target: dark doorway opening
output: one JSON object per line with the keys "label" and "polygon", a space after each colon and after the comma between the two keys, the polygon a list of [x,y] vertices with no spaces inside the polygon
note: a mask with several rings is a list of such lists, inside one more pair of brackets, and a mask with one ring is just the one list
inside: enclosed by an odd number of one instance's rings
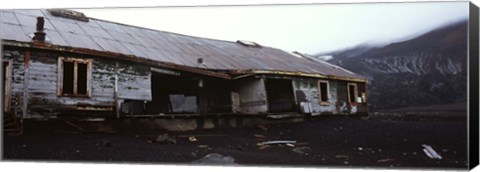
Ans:
{"label": "dark doorway opening", "polygon": [[146,112],[149,114],[157,114],[161,113],[168,114],[194,114],[199,113],[199,109],[198,102],[199,102],[198,95],[199,97],[198,91],[199,79],[193,78],[187,78],[173,75],[169,75],[154,73],[152,73],[151,83],[152,82],[151,88],[152,90],[152,100],[146,104]]}
{"label": "dark doorway opening", "polygon": [[269,112],[291,112],[295,111],[295,102],[294,98],[292,82],[291,80],[283,79],[267,79],[265,80],[268,103]]}

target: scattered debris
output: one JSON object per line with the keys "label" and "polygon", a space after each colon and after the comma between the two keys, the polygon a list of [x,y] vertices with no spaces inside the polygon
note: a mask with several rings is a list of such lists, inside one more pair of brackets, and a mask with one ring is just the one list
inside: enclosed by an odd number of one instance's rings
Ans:
{"label": "scattered debris", "polygon": [[71,122],[64,119],[62,119],[65,123],[75,128],[84,133],[86,132],[86,130],[77,125],[76,125]]}
{"label": "scattered debris", "polygon": [[199,159],[192,162],[192,163],[199,164],[236,164],[234,158],[230,156],[226,156],[216,153],[211,153]]}
{"label": "scattered debris", "polygon": [[208,145],[198,145],[198,148],[208,148]]}
{"label": "scattered debris", "polygon": [[346,155],[336,155],[335,158],[340,159],[348,159],[348,156]]}
{"label": "scattered debris", "polygon": [[177,157],[182,157],[183,155],[179,153],[175,152],[171,154],[174,156]]}
{"label": "scattered debris", "polygon": [[286,145],[290,147],[295,147],[295,145],[293,144],[287,143]]}
{"label": "scattered debris", "polygon": [[256,127],[264,131],[267,131],[268,129],[266,126],[262,125],[257,125]]}
{"label": "scattered debris", "polygon": [[201,137],[223,137],[227,135],[219,134],[204,134],[202,135],[194,135],[196,136],[188,135],[177,135],[174,137],[184,138],[189,137],[187,138],[194,137],[196,138]]}
{"label": "scattered debris", "polygon": [[377,160],[378,163],[389,162],[395,161],[395,159],[387,158],[385,159],[383,159]]}
{"label": "scattered debris", "polygon": [[259,134],[254,134],[254,137],[259,138],[266,138],[266,136]]}
{"label": "scattered debris", "polygon": [[362,151],[364,149],[361,147],[356,148],[360,151]]}
{"label": "scattered debris", "polygon": [[310,147],[303,146],[301,147],[297,147],[291,150],[293,151],[293,152],[304,155],[308,155],[309,154],[308,151],[310,151]]}
{"label": "scattered debris", "polygon": [[424,147],[423,152],[424,150],[424,152],[429,158],[434,159],[442,159],[442,156],[437,153],[431,146],[423,144],[422,147]]}
{"label": "scattered debris", "polygon": [[194,142],[199,140],[194,136],[190,136],[189,138],[188,136],[189,141]]}
{"label": "scattered debris", "polygon": [[163,134],[163,135],[158,136],[155,141],[158,143],[171,144],[176,144],[176,139],[168,137],[168,135],[167,134]]}
{"label": "scattered debris", "polygon": [[271,146],[267,145],[259,145],[258,148],[262,150]]}
{"label": "scattered debris", "polygon": [[112,146],[110,141],[106,139],[102,139],[97,142],[97,146],[101,146],[110,147]]}
{"label": "scattered debris", "polygon": [[297,141],[285,140],[277,140],[275,141],[269,141],[258,143],[256,144],[259,146],[263,145],[278,144],[295,144],[296,142]]}

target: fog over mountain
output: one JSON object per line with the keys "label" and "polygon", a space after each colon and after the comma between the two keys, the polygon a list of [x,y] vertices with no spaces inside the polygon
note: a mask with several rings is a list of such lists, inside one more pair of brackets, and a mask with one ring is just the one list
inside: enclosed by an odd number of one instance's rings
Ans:
{"label": "fog over mountain", "polygon": [[327,61],[345,68],[369,78],[369,82],[367,86],[369,98],[369,105],[372,110],[376,110],[395,109],[405,107],[418,107],[466,102],[467,90],[467,21],[463,20],[434,30],[409,40],[393,43],[379,47],[367,45],[361,45],[347,49],[314,55],[317,57],[325,59],[327,56]]}

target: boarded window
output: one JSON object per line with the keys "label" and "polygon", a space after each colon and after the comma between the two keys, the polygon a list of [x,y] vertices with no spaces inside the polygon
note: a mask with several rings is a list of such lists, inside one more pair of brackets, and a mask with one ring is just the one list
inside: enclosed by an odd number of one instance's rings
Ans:
{"label": "boarded window", "polygon": [[197,96],[193,95],[175,94],[170,94],[169,97],[171,105],[172,111],[175,113],[195,113],[198,111],[197,106]]}
{"label": "boarded window", "polygon": [[320,102],[327,103],[328,101],[328,81],[320,81],[318,82],[319,92],[319,96]]}
{"label": "boarded window", "polygon": [[70,58],[65,58],[61,57],[59,60],[59,70],[60,68],[59,75],[62,75],[58,78],[61,79],[61,84],[59,88],[59,94],[69,96],[89,96],[89,79],[90,73],[89,66],[91,65],[91,61],[89,60]]}
{"label": "boarded window", "polygon": [[348,86],[349,103],[350,102],[352,103],[357,102],[357,95],[358,97],[357,89],[357,85],[353,83],[349,83]]}

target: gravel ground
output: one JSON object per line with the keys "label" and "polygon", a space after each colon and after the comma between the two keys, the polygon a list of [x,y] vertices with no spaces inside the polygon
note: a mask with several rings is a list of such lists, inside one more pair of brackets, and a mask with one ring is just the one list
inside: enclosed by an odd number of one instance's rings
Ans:
{"label": "gravel ground", "polygon": [[[222,128],[182,132],[156,131],[132,131],[124,133],[107,134],[95,133],[79,133],[74,130],[59,132],[29,132],[19,136],[5,135],[3,147],[4,159],[11,161],[53,161],[58,162],[67,161],[123,163],[187,164],[199,159],[210,153],[217,153],[233,158],[238,165],[259,166],[290,166],[313,167],[323,166],[399,168],[422,168],[463,169],[467,167],[467,139],[466,120],[457,118],[451,119],[444,118],[431,120],[413,120],[409,118],[401,118],[397,115],[393,117],[379,116],[371,116],[367,119],[338,116],[316,118],[307,122],[275,124],[253,127],[231,128]],[[422,150],[422,144],[429,145],[443,157],[441,160],[428,158]],[[298,142],[293,145],[280,144],[263,147],[256,144],[268,140],[294,140]],[[157,136],[164,134],[175,139],[176,143],[169,144],[155,143]],[[196,136],[192,139],[197,141],[190,141],[188,136]]]}

